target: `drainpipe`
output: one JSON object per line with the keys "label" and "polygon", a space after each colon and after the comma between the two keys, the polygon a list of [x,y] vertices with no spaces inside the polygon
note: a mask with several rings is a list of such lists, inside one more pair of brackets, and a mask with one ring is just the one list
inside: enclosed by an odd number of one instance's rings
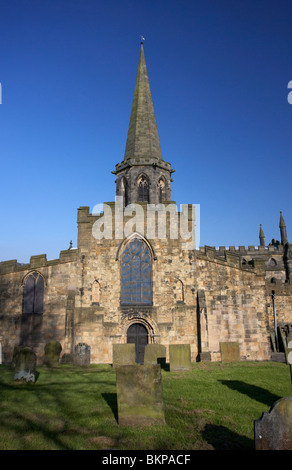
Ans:
{"label": "drainpipe", "polygon": [[278,352],[278,344],[277,327],[277,321],[276,314],[275,303],[275,299],[276,295],[274,290],[273,289],[272,294],[273,307],[274,321],[275,334],[276,348]]}

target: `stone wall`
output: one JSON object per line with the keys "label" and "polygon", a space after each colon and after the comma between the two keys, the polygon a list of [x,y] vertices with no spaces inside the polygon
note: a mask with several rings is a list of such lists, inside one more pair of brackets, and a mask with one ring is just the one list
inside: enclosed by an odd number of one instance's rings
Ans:
{"label": "stone wall", "polygon": [[[169,344],[190,344],[192,362],[204,358],[221,361],[220,342],[239,342],[241,360],[265,360],[270,358],[270,332],[274,326],[274,315],[271,294],[276,293],[276,309],[278,322],[292,323],[292,299],[290,283],[285,282],[285,268],[282,258],[283,247],[260,247],[217,249],[208,246],[197,250],[184,250],[182,238],[171,239],[169,225],[165,239],[143,239],[149,248],[152,259],[153,305],[120,305],[121,275],[120,258],[126,243],[125,238],[117,236],[121,227],[115,227],[114,203],[109,203],[113,210],[113,238],[97,240],[93,235],[94,223],[103,216],[90,214],[87,206],[78,209],[78,249],[62,251],[58,260],[47,260],[45,255],[31,257],[29,264],[21,265],[14,260],[0,263],[0,337],[3,353],[3,362],[11,362],[14,345],[34,346],[39,362],[43,359],[45,343],[53,339],[62,344],[62,354],[72,353],[77,343],[87,343],[91,349],[91,363],[112,363],[112,345],[127,343],[127,329],[134,323],[140,323],[148,330],[148,343],[158,343],[166,346],[167,360],[169,360]],[[42,315],[26,316],[22,314],[23,285],[25,276],[36,269],[45,279],[44,310]],[[123,223],[131,221],[130,215]]]}

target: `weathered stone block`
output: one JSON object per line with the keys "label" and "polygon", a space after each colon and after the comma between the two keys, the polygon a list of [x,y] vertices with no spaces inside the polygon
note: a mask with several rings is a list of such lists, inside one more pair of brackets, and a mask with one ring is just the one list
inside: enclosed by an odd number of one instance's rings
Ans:
{"label": "weathered stone block", "polygon": [[119,424],[132,426],[139,425],[165,424],[164,406],[162,389],[161,372],[160,365],[137,365],[121,366],[116,367],[116,381],[118,409],[118,420]]}
{"label": "weathered stone block", "polygon": [[59,363],[60,354],[62,350],[62,348],[61,344],[57,341],[52,340],[45,345],[45,349],[44,364],[48,366],[49,367],[56,367],[60,364]]}
{"label": "weathered stone block", "polygon": [[28,347],[25,347],[18,350],[14,358],[15,368],[15,372],[14,379],[15,381],[24,382],[34,383],[36,379],[36,365],[37,359],[36,355],[32,349]]}
{"label": "weathered stone block", "polygon": [[191,355],[190,344],[174,344],[169,346],[169,348],[170,371],[192,370],[191,369]]}
{"label": "weathered stone block", "polygon": [[264,412],[262,416],[259,420],[254,421],[255,450],[292,450],[292,397],[284,397],[274,403],[269,412]]}
{"label": "weathered stone block", "polygon": [[115,367],[125,365],[135,365],[135,344],[113,344],[113,367]]}
{"label": "weathered stone block", "polygon": [[144,365],[151,365],[160,364],[161,367],[165,366],[166,360],[166,347],[160,344],[156,344],[152,343],[154,344],[148,344],[145,346],[144,361]]}
{"label": "weathered stone block", "polygon": [[240,361],[240,355],[239,344],[236,342],[222,342],[220,343],[221,361],[224,362],[235,362]]}
{"label": "weathered stone block", "polygon": [[73,359],[74,364],[80,366],[89,366],[90,364],[90,346],[85,343],[79,343],[75,346],[74,350],[74,354]]}

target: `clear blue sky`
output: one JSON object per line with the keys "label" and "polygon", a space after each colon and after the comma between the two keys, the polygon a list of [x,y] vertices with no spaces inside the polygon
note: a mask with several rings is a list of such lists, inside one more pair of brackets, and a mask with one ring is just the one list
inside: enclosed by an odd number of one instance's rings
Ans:
{"label": "clear blue sky", "polygon": [[1,229],[0,260],[16,259],[20,262],[29,262],[30,256],[45,253],[49,259],[58,258],[60,251],[69,247],[70,240],[77,246],[77,208],[84,205],[92,208],[97,204],[115,199],[114,165],[123,160],[140,49],[140,34],[145,36],[144,49],[163,157],[176,171],[173,176],[172,197],[178,204],[187,203],[200,204],[200,245],[221,246],[258,245],[259,223],[263,226],[267,244],[274,238],[279,239],[279,216],[282,209],[287,226],[288,238],[292,242],[291,169],[292,105],[288,103],[288,83],[292,78],[292,0],[261,1],[257,0],[146,0],[0,0],[0,82],[2,86],[2,101],[0,105],[1,209]]}

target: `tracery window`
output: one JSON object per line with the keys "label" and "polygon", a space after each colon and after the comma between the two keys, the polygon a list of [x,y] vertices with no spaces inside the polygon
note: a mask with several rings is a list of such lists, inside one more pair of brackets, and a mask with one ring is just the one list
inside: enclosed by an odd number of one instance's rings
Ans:
{"label": "tracery window", "polygon": [[143,175],[138,179],[138,201],[143,202],[149,202],[149,183],[147,178]]}
{"label": "tracery window", "polygon": [[34,313],[41,314],[43,313],[44,284],[44,280],[41,274],[35,271],[31,273],[26,277],[24,285],[23,298],[23,314],[30,314]]}
{"label": "tracery window", "polygon": [[146,243],[142,239],[136,238],[127,243],[121,257],[121,304],[127,305],[132,304],[152,304],[152,260],[150,251]]}

